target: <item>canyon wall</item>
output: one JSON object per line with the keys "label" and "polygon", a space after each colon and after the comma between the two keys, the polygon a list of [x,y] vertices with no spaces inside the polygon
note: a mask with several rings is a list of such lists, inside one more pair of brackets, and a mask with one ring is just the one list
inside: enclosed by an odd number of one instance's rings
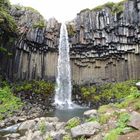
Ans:
{"label": "canyon wall", "polygon": [[[77,17],[72,21],[67,24],[68,31],[69,35],[70,49],[71,65],[72,79],[74,84],[101,83],[122,81],[130,79],[140,79],[140,0],[129,0],[128,2],[124,2],[123,7],[123,11],[118,11],[112,12],[111,8],[107,6],[102,7],[102,9],[96,9],[92,10],[86,9],[77,14]],[[11,13],[15,18],[18,22],[20,34],[15,45],[14,57],[10,64],[9,74],[13,79],[20,80],[24,80],[41,79],[50,80],[54,81],[57,74],[57,64],[58,52],[59,36],[60,28],[61,24],[56,21],[55,19],[51,19],[45,23],[45,27],[42,28],[38,27],[30,27],[33,23],[38,21],[41,17],[36,15],[27,12],[23,18],[23,13],[25,10],[16,10],[16,13],[13,8]]]}

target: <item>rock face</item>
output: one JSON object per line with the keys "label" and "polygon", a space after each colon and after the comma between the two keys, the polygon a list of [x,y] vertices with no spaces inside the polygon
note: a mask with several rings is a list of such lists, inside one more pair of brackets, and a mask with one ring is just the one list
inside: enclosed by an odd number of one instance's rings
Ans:
{"label": "rock face", "polygon": [[[13,76],[17,79],[22,80],[43,79],[47,79],[54,80],[55,78],[57,66],[57,48],[59,40],[59,33],[60,25],[55,19],[51,19],[47,22],[48,21],[42,21],[43,19],[38,13],[34,14],[34,12],[29,12],[29,10],[26,11],[22,10],[25,12],[25,16],[24,17],[21,13],[21,17],[18,17],[18,23],[21,36],[19,38],[15,45],[16,49],[14,60],[13,68],[14,68],[13,72]],[[38,22],[39,19],[39,22],[38,24],[35,28],[33,23]],[[40,24],[40,22],[45,22],[43,28]],[[29,21],[27,20],[32,18],[35,20]],[[17,13],[15,13],[15,19],[17,15]],[[26,16],[27,13],[28,16]]]}
{"label": "rock face", "polygon": [[[140,24],[139,18],[140,19],[140,0],[127,0],[129,1],[124,3],[124,11],[117,13],[112,13],[111,9],[106,7],[101,10],[97,11],[91,10],[85,10],[77,14],[77,16],[74,21],[68,23],[69,38],[71,50],[70,49],[72,79],[74,83],[78,84],[93,83],[99,83],[110,82],[123,81],[129,79],[140,79],[140,71],[139,73],[140,65],[139,61],[140,59],[140,32],[139,28]],[[15,45],[16,49],[13,51],[15,52],[13,60],[11,60],[8,66],[8,76],[14,79],[25,80],[40,79],[55,80],[57,72],[57,68],[58,48],[59,40],[60,24],[54,19],[50,19],[49,21],[45,22],[45,26],[42,28],[39,27],[33,28],[33,24],[38,21],[42,20],[40,15],[34,13],[24,9],[15,9],[11,10],[11,13],[15,18],[19,26],[20,35]]]}
{"label": "rock face", "polygon": [[140,75],[139,71],[140,67],[139,61],[140,59],[140,50],[139,43],[140,37],[139,26],[140,20],[139,22],[140,12],[139,13],[140,5],[140,1],[132,0],[134,1],[130,0],[124,3],[124,11],[120,13],[116,14],[111,12],[110,8],[104,8],[100,11],[88,10],[88,9],[83,11],[78,14],[74,22],[70,23],[72,29],[73,35],[70,36],[71,46],[72,73],[73,78],[74,82],[79,83],[85,83],[87,82],[94,83],[121,81],[128,79],[137,79]]}

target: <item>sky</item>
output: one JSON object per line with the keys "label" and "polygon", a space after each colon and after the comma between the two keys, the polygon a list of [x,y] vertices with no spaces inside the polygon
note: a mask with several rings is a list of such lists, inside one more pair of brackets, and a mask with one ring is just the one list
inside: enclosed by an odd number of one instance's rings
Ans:
{"label": "sky", "polygon": [[50,18],[54,17],[60,22],[69,21],[73,20],[76,16],[76,14],[80,12],[82,10],[86,8],[92,9],[93,8],[99,5],[101,5],[109,1],[116,2],[122,1],[120,0],[10,0],[12,4],[19,4],[24,6],[28,6],[32,7],[36,9],[42,14],[44,18],[48,20]]}

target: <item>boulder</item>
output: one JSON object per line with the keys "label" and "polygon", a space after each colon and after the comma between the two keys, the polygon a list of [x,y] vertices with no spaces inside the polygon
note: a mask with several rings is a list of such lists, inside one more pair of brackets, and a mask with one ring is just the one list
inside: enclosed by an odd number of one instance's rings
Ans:
{"label": "boulder", "polygon": [[13,134],[8,134],[3,137],[10,138],[11,138],[15,139],[21,136],[20,135],[19,133],[11,133]]}
{"label": "boulder", "polygon": [[89,110],[85,111],[83,115],[88,118],[93,117],[97,117],[98,113],[97,114],[97,110],[93,109],[91,110]]}
{"label": "boulder", "polygon": [[134,127],[135,128],[139,130],[140,130],[140,113],[133,111],[131,114],[130,119],[130,123],[129,121],[128,126]]}
{"label": "boulder", "polygon": [[59,122],[55,124],[55,128],[56,130],[60,130],[64,129],[64,128],[66,124],[65,122]]}
{"label": "boulder", "polygon": [[101,133],[98,134],[89,138],[88,140],[103,140],[103,137]]}
{"label": "boulder", "polygon": [[51,131],[50,133],[46,133],[46,138],[50,138],[50,137],[54,140],[62,140],[64,135],[66,135],[66,132],[64,130],[60,130],[58,131]]}
{"label": "boulder", "polygon": [[27,138],[27,140],[32,140],[32,136],[33,134],[32,130],[30,130],[26,131],[26,134],[25,134]]}
{"label": "boulder", "polygon": [[136,85],[139,90],[140,90],[140,82],[137,82]]}
{"label": "boulder", "polygon": [[45,118],[47,122],[58,122],[60,120],[56,117],[47,117]]}
{"label": "boulder", "polygon": [[20,136],[19,140],[27,140],[27,137],[25,136],[21,137]]}
{"label": "boulder", "polygon": [[43,138],[40,131],[35,131],[33,134],[31,139],[34,140],[43,140]]}
{"label": "boulder", "polygon": [[26,121],[22,123],[21,124],[18,129],[18,131],[29,130],[30,129],[34,129],[36,125],[36,124],[35,120],[30,120]]}
{"label": "boulder", "polygon": [[79,137],[82,136],[88,136],[86,137],[92,136],[98,133],[101,128],[100,124],[97,122],[88,122],[83,124],[82,124],[75,127],[71,129],[71,133],[73,138]]}

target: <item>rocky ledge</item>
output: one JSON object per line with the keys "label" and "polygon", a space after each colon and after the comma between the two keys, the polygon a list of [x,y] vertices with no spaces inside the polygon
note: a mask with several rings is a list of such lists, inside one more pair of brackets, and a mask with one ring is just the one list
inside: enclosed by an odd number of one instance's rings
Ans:
{"label": "rocky ledge", "polygon": [[[90,120],[92,118],[96,119],[102,114],[95,110],[89,110],[84,113],[85,117],[84,122],[80,120],[81,119],[77,117],[73,118],[66,122],[60,122],[58,118],[56,117],[46,117],[36,118],[32,120],[27,120],[21,123],[16,124],[16,125],[5,128],[0,130],[0,139],[5,140],[56,140],[78,140],[78,138],[80,138],[86,140],[102,140],[107,138],[109,134],[109,131],[117,129],[119,121],[117,122],[117,118],[109,118],[111,119],[105,122],[101,122]],[[140,113],[133,111],[129,113],[130,117],[129,121],[123,122],[125,120],[121,120],[122,122],[120,123],[124,123],[125,126],[122,131],[120,136],[118,136],[117,140],[122,140],[122,137],[123,138],[127,139],[129,135],[131,139],[131,140],[135,140],[138,138],[137,140],[139,140],[138,134],[140,134]],[[108,115],[114,112],[115,113],[120,113],[124,114],[128,111],[124,109],[118,110],[114,109],[106,112],[105,114]],[[110,140],[114,140],[116,139],[112,139]]]}

